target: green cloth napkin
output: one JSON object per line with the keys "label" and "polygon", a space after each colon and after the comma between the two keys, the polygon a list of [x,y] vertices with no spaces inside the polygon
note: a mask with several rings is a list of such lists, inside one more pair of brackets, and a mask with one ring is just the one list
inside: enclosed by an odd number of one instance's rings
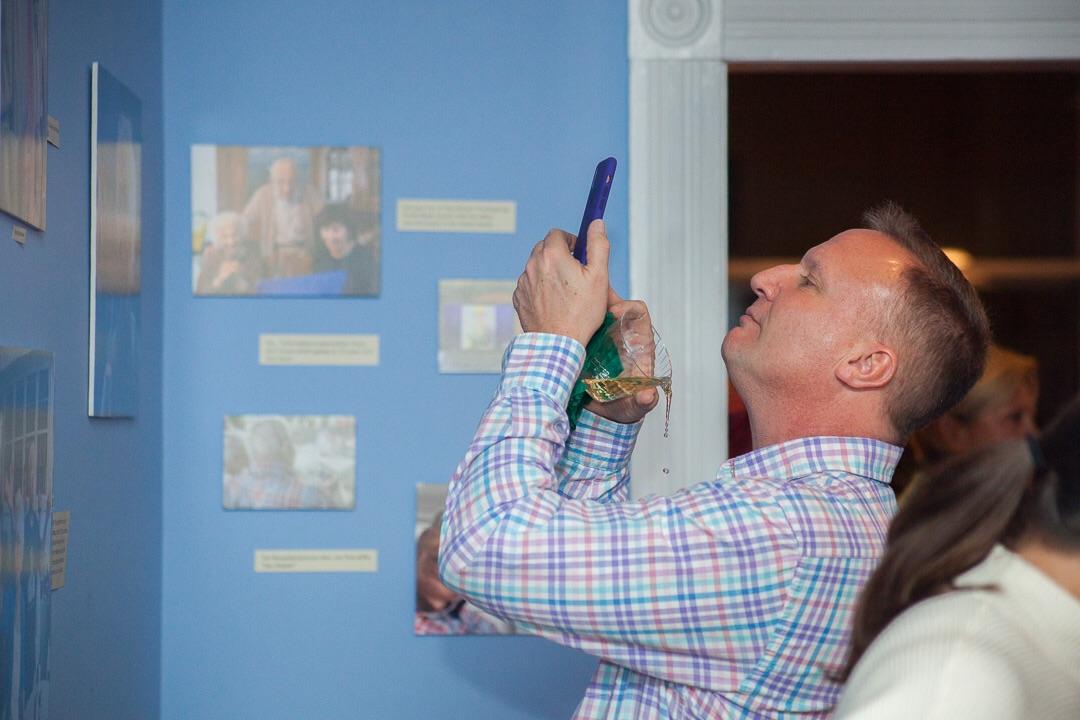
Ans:
{"label": "green cloth napkin", "polygon": [[622,374],[623,368],[618,349],[607,332],[616,320],[613,314],[608,312],[599,328],[586,345],[586,357],[582,373],[579,377],[571,393],[567,407],[567,414],[571,430],[576,429],[577,422],[585,405],[589,400],[583,378],[608,377],[614,378]]}

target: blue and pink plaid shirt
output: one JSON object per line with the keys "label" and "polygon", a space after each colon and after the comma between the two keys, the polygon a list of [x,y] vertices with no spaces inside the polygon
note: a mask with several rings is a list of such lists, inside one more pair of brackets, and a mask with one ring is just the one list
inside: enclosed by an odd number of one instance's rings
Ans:
{"label": "blue and pink plaid shirt", "polygon": [[715,479],[668,496],[628,501],[628,462],[639,427],[615,424],[586,412],[571,436],[565,412],[567,398],[583,364],[584,350],[576,341],[557,335],[523,334],[508,347],[501,384],[449,486],[439,563],[445,583],[496,615],[512,620],[517,628],[599,656],[601,662],[574,716],[578,718],[826,717],[840,692],[826,673],[843,665],[856,595],[880,557],[895,504],[889,481],[901,448],[866,438],[812,437],[764,448],[726,462]]}

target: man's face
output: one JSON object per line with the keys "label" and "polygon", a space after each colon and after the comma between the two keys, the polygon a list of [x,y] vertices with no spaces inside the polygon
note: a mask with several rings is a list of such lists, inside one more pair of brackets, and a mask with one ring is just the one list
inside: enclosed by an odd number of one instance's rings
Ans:
{"label": "man's face", "polygon": [[721,349],[732,378],[740,392],[753,392],[755,388],[771,391],[821,392],[835,381],[835,371],[859,339],[882,340],[879,336],[889,299],[898,291],[901,272],[915,262],[906,250],[881,233],[868,230],[849,230],[806,252],[799,264],[777,266],[755,274],[750,283],[758,297],[727,335]]}
{"label": "man's face", "polygon": [[281,200],[286,200],[291,199],[295,182],[296,169],[294,163],[290,160],[284,158],[275,161],[272,165],[270,171],[270,181],[275,197]]}

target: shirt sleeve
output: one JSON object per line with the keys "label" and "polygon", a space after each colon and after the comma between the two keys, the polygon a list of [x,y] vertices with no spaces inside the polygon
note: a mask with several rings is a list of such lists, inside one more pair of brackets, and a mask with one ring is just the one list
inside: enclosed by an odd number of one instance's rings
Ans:
{"label": "shirt sleeve", "polygon": [[581,499],[591,499],[603,502],[627,500],[629,493],[629,461],[641,424],[620,424],[590,412],[587,408],[582,413],[575,429],[571,432],[562,455],[557,464],[558,492],[565,497]]}
{"label": "shirt sleeve", "polygon": [[[525,334],[514,341],[504,361],[504,377],[468,451],[450,482],[440,550],[440,569],[444,582],[493,614],[513,620],[516,626],[649,674],[704,688],[735,677],[737,667],[755,662],[767,639],[769,620],[782,610],[789,570],[799,551],[783,513],[772,497],[706,483],[668,497],[654,497],[632,502],[606,502],[626,490],[610,478],[625,466],[632,443],[615,428],[587,419],[582,434],[563,450],[569,428],[563,408],[584,356],[580,344],[558,336]],[[608,454],[610,448],[625,449],[625,453]]]}

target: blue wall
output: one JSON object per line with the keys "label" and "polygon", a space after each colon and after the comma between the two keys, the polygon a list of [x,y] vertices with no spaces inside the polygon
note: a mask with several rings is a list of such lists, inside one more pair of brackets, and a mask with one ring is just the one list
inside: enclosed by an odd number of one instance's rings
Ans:
{"label": "blue wall", "polygon": [[[606,154],[627,158],[626,1],[518,3],[320,0],[311,2],[164,0],[164,124],[165,223],[162,717],[167,718],[566,717],[578,702],[596,660],[532,638],[417,638],[412,635],[415,482],[446,482],[496,384],[496,377],[437,374],[437,281],[441,278],[516,279],[531,247],[553,224],[575,230],[595,163]],[[382,295],[376,299],[232,299],[191,296],[189,147],[194,143],[266,145],[375,145],[383,151]],[[307,414],[338,413],[358,415],[357,509],[347,512],[224,512],[221,507],[222,415],[260,412]],[[518,232],[512,237],[396,233],[394,204],[399,197],[517,200]],[[273,368],[257,364],[257,339],[260,332],[355,332],[381,335],[381,365],[373,368]],[[255,575],[252,550],[259,548],[369,547],[379,550],[378,574]],[[615,287],[626,290],[627,172],[624,162],[608,207]]]}
{"label": "blue wall", "polygon": [[[30,231],[24,248],[10,241],[13,219],[0,213],[0,344],[52,350],[55,362],[54,475],[55,509],[71,511],[71,533],[65,586],[52,594],[50,720],[108,718],[112,720],[156,718],[160,704],[161,536],[161,454],[162,180],[161,5],[137,0],[50,0],[48,108],[61,124],[61,149],[48,149],[47,232]],[[144,136],[143,189],[141,380],[138,417],[133,420],[87,419],[90,64],[98,60],[142,99]]]}

